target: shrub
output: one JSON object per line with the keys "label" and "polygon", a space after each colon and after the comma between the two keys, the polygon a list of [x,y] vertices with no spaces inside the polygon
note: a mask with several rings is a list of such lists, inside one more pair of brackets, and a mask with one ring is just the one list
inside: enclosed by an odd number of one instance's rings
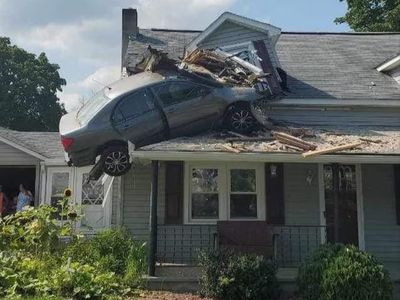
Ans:
{"label": "shrub", "polygon": [[73,263],[66,265],[54,272],[52,283],[52,289],[54,290],[54,294],[64,297],[72,297],[75,299],[103,299],[110,296],[122,295],[130,291],[124,285],[120,283],[118,279],[113,272],[102,271],[95,267],[87,264]]}
{"label": "shrub", "polygon": [[331,300],[336,299],[350,299],[354,300],[363,299],[392,299],[392,283],[388,273],[379,262],[369,254],[359,250],[353,246],[336,245],[324,245],[300,266],[297,282],[299,293],[302,299],[308,299],[312,300],[317,299]]}
{"label": "shrub", "polygon": [[[5,218],[0,220],[0,297],[13,298],[30,297],[40,299],[55,299],[59,297],[71,297],[75,299],[100,299],[121,296],[130,291],[130,287],[136,287],[139,283],[146,266],[146,257],[145,244],[136,244],[125,230],[106,230],[100,233],[92,239],[82,239],[73,232],[74,223],[79,217],[76,213],[69,215],[61,222],[54,218],[56,209],[49,206],[42,206],[36,209],[30,209]],[[59,238],[67,235],[69,243],[64,242]],[[72,212],[69,208],[66,212]]]}
{"label": "shrub", "polygon": [[202,253],[200,256],[200,265],[202,268],[202,274],[200,278],[201,292],[202,296],[210,297],[215,299],[248,300],[277,299],[279,296],[279,287],[276,275],[276,269],[275,265],[260,256],[250,255],[234,255],[233,253],[221,251],[216,252]]}
{"label": "shrub", "polygon": [[65,249],[64,258],[71,257],[72,261],[83,263],[95,264],[104,271],[110,271],[122,277],[126,282],[132,286],[138,285],[147,265],[145,242],[141,244],[134,241],[128,232],[124,228],[119,229],[108,229],[101,232],[91,239],[86,239],[76,240]]}

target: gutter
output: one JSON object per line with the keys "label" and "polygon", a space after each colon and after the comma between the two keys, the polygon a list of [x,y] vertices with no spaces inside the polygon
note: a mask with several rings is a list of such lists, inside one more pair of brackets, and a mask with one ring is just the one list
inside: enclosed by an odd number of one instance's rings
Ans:
{"label": "gutter", "polygon": [[381,164],[400,164],[400,154],[337,154],[323,155],[305,158],[300,154],[286,153],[262,153],[258,152],[246,153],[209,152],[173,151],[144,151],[138,150],[130,153],[133,158],[148,160],[153,160],[174,161],[178,160],[203,161],[237,161],[239,160],[245,162],[276,162],[299,163],[357,163],[370,164],[374,163]]}

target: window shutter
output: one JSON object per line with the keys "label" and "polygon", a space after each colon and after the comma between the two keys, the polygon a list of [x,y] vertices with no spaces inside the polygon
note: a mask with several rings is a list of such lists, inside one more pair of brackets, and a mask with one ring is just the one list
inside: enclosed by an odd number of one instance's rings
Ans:
{"label": "window shutter", "polygon": [[183,224],[183,162],[177,161],[172,162],[167,162],[166,165],[165,195],[165,224]]}
{"label": "window shutter", "polygon": [[400,225],[400,165],[394,165],[394,183],[395,195],[395,199],[396,215],[397,225]]}
{"label": "window shutter", "polygon": [[265,164],[265,174],[266,204],[266,208],[267,222],[271,224],[284,225],[285,223],[284,197],[284,187],[283,168],[283,164]]}
{"label": "window shutter", "polygon": [[274,67],[272,63],[267,49],[264,41],[263,40],[259,40],[257,41],[253,41],[253,43],[254,47],[257,52],[257,54],[261,59],[260,63],[263,71],[265,74],[269,74],[271,75],[267,77],[267,80],[274,95],[278,95],[281,94],[282,90]]}

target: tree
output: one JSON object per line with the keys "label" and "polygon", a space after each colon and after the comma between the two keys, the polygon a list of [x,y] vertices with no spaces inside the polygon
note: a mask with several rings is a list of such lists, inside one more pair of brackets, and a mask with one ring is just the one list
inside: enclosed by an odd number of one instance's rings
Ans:
{"label": "tree", "polygon": [[[400,31],[400,0],[347,0],[348,10],[345,16],[336,18],[335,21],[336,24],[348,23],[351,28],[355,31],[368,32],[395,32]],[[343,0],[338,0],[342,2]]]}
{"label": "tree", "polygon": [[0,126],[16,130],[29,131],[57,131],[60,118],[65,112],[65,108],[59,101],[56,94],[66,83],[65,79],[61,78],[58,72],[59,68],[58,64],[50,64],[44,52],[37,56],[11,44],[10,39],[5,37],[0,37]]}

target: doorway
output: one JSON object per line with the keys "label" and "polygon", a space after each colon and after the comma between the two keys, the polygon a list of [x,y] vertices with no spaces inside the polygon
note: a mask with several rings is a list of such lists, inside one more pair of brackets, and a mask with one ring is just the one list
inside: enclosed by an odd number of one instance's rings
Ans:
{"label": "doorway", "polygon": [[[21,167],[17,166],[7,167],[0,166],[0,185],[2,185],[3,191],[9,200],[9,202],[6,209],[8,213],[12,213],[14,208],[12,204],[12,200],[18,195],[19,191],[19,184],[23,184],[26,189],[32,192],[35,196],[36,171],[36,166]],[[32,201],[31,205],[34,205]]]}
{"label": "doorway", "polygon": [[325,214],[327,229],[327,241],[333,243],[351,244],[358,246],[359,239],[358,234],[358,222],[357,199],[357,190],[356,169],[355,165],[333,164],[324,165],[324,181],[325,203]]}

